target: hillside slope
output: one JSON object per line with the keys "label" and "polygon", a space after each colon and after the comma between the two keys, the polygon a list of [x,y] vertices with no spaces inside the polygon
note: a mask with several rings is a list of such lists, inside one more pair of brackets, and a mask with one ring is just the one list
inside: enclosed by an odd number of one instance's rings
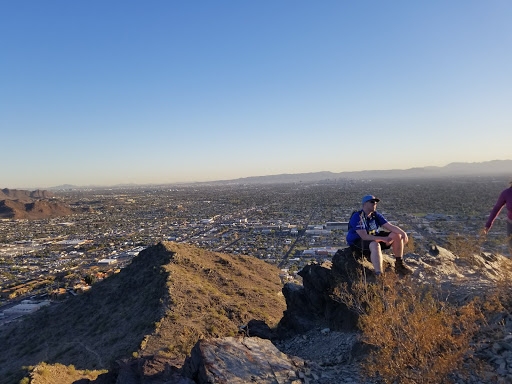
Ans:
{"label": "hillside slope", "polygon": [[200,337],[209,336],[217,337],[236,334],[239,326],[246,324],[251,319],[263,320],[271,326],[277,325],[286,307],[277,268],[253,257],[228,255],[202,250],[186,244],[166,243],[167,248],[174,252],[173,261],[164,267],[169,276],[167,283],[169,302],[167,314],[159,324],[158,331],[148,337],[147,343],[141,350],[144,355],[162,353],[180,358],[185,356]]}
{"label": "hillside slope", "polygon": [[54,200],[56,196],[52,193],[45,190],[41,190],[29,191],[4,188],[0,190],[0,219],[27,219],[32,220],[71,215],[75,211],[69,206],[62,202]]}
{"label": "hillside slope", "polygon": [[48,308],[43,309],[19,323],[0,328],[0,383],[16,383],[22,375],[21,367],[38,364],[41,360],[51,364],[58,363],[74,366],[78,369],[107,369],[118,359],[129,357],[135,353],[141,355],[162,353],[169,358],[183,358],[200,336],[223,336],[235,334],[239,326],[251,319],[262,319],[273,325],[278,322],[285,307],[284,299],[280,294],[280,284],[277,269],[257,259],[245,256],[234,256],[205,251],[191,246],[172,243],[160,243],[141,252],[130,265],[117,274],[94,285],[89,292]]}
{"label": "hillside slope", "polygon": [[65,204],[58,202],[43,200],[35,200],[31,202],[27,202],[14,200],[0,200],[0,218],[7,219],[42,219],[52,217],[72,215],[73,211],[74,210]]}

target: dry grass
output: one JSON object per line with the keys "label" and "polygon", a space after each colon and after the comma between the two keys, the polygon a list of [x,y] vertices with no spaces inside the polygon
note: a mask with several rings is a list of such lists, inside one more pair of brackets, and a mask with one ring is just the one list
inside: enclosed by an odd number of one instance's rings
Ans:
{"label": "dry grass", "polygon": [[415,254],[417,251],[419,247],[417,242],[412,233],[408,238],[409,240],[407,244],[405,244],[404,250],[404,254],[411,253],[411,254]]}
{"label": "dry grass", "polygon": [[377,377],[386,383],[437,383],[444,382],[450,373],[461,368],[464,357],[470,353],[470,341],[479,329],[479,325],[484,319],[478,302],[474,301],[462,307],[456,308],[438,300],[434,294],[424,286],[420,286],[408,279],[399,280],[395,274],[387,273],[375,284],[365,284],[361,278],[350,287],[342,286],[337,293],[338,299],[360,314],[359,326],[365,342],[373,348],[364,364],[364,371],[370,377]]}
{"label": "dry grass", "polygon": [[455,255],[460,259],[466,262],[472,266],[481,266],[480,261],[474,256],[480,253],[485,239],[483,236],[475,235],[471,234],[463,235],[451,233],[447,238],[447,248]]}
{"label": "dry grass", "polygon": [[28,378],[24,379],[26,383],[35,384],[72,384],[82,379],[95,380],[101,375],[107,372],[106,370],[97,371],[77,370],[73,365],[67,366],[60,364],[56,364],[50,365],[42,362],[32,369],[30,376],[30,382]]}

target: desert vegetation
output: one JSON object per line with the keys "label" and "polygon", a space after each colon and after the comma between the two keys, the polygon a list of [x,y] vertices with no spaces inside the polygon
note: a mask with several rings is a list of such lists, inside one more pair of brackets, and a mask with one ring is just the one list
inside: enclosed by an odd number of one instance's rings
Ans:
{"label": "desert vegetation", "polygon": [[99,376],[107,373],[107,370],[97,370],[93,371],[89,370],[82,370],[76,369],[74,365],[66,366],[58,363],[50,365],[45,363],[41,363],[36,366],[26,367],[26,368],[29,373],[29,377],[23,378],[20,382],[20,384],[53,384],[57,383],[62,384],[72,384],[78,382],[96,380]]}
{"label": "desert vegetation", "polygon": [[504,282],[511,276],[512,266],[509,266],[508,277],[504,277],[494,292],[482,299],[476,297],[466,303],[458,305],[442,300],[439,290],[431,285],[420,284],[409,278],[399,278],[395,273],[388,273],[381,276],[373,283],[368,283],[364,276],[359,276],[352,285],[342,284],[335,291],[335,298],[359,314],[358,326],[362,334],[363,341],[369,346],[369,352],[362,365],[362,372],[370,378],[386,383],[438,383],[449,382],[452,375],[478,374],[483,363],[473,354],[475,341],[489,331],[488,320],[501,310],[509,311],[511,307],[510,294],[512,289]]}

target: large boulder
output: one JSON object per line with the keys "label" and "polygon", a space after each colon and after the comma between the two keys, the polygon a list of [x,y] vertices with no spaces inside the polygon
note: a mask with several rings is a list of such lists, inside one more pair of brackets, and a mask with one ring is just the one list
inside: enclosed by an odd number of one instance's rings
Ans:
{"label": "large boulder", "polygon": [[286,337],[292,332],[302,333],[319,326],[325,326],[335,330],[354,330],[358,319],[357,314],[348,309],[346,305],[335,300],[333,295],[336,287],[346,282],[348,287],[363,273],[369,276],[373,275],[372,271],[364,266],[359,258],[354,254],[349,247],[338,251],[332,260],[332,264],[311,264],[304,267],[299,273],[302,278],[303,284],[286,283],[282,290],[286,300],[287,308],[278,327],[280,337]]}
{"label": "large boulder", "polygon": [[245,337],[241,338],[227,337],[216,339],[206,339],[198,341],[192,350],[191,355],[184,363],[182,374],[198,384],[226,383],[235,384],[249,383],[270,384],[300,384],[299,373],[305,363],[299,358],[292,358],[282,353],[268,340],[253,337],[249,338]]}

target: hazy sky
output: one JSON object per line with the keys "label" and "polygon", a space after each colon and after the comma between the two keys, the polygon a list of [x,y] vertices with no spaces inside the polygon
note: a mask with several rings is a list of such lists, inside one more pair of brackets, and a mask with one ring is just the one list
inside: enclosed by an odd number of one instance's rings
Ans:
{"label": "hazy sky", "polygon": [[0,6],[0,188],[48,187],[66,183],[77,185],[217,180],[269,174],[399,168],[512,158],[512,0],[411,1],[191,0],[142,1],[76,0],[2,0]]}

